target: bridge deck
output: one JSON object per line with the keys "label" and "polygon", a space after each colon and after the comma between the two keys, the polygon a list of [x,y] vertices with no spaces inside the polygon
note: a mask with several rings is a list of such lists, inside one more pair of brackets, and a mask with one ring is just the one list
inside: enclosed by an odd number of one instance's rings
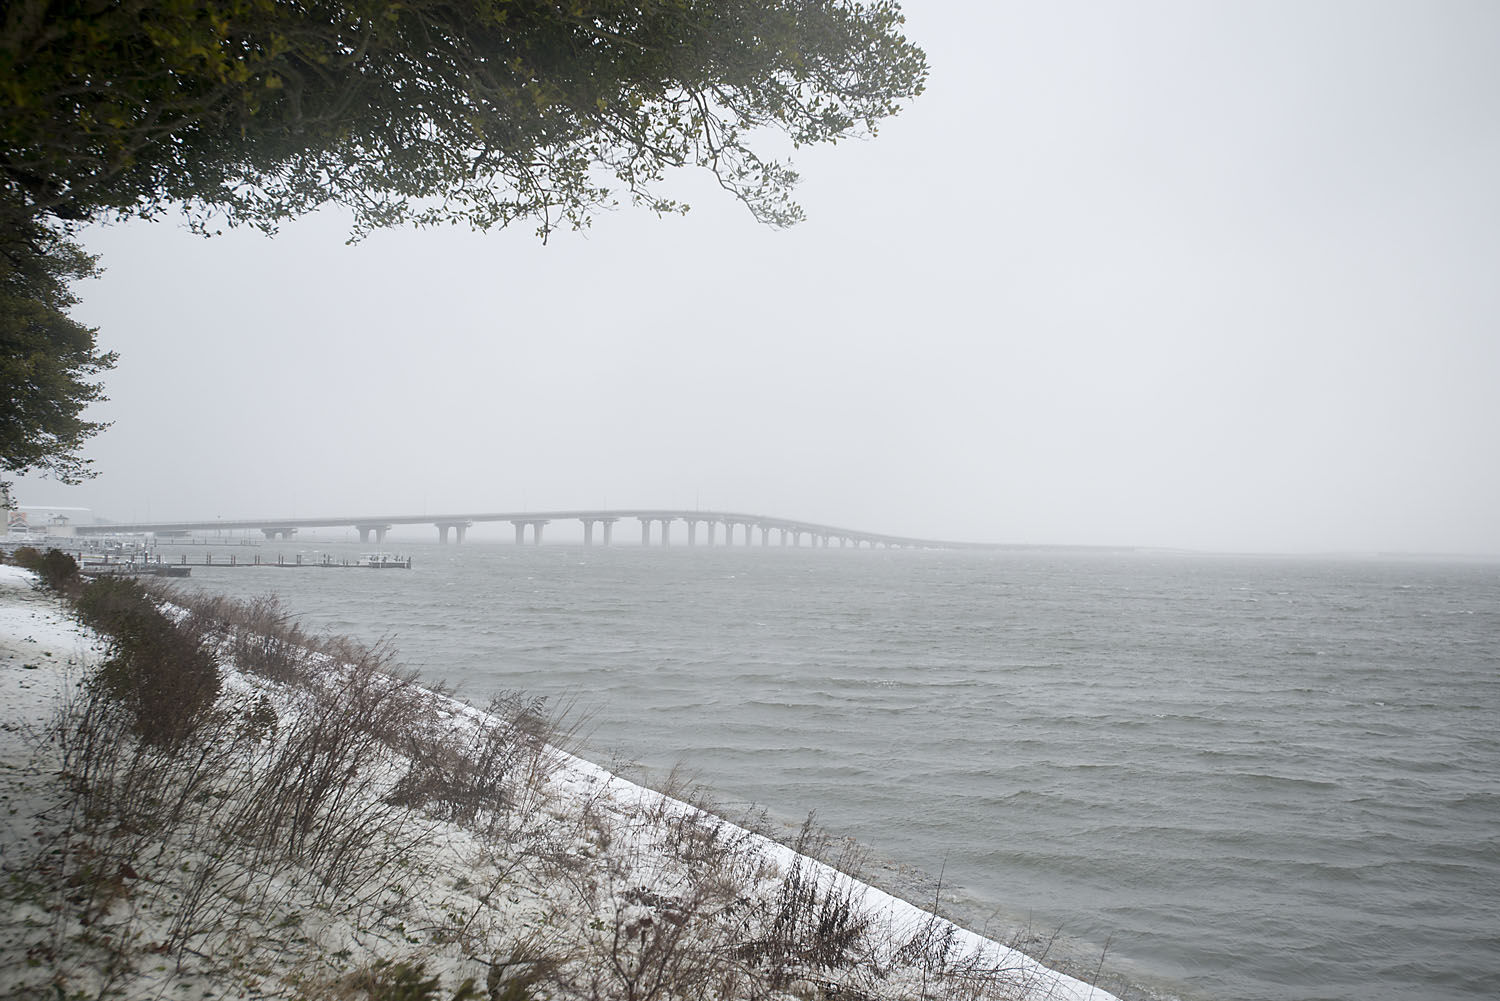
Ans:
{"label": "bridge deck", "polygon": [[384,530],[396,525],[429,524],[436,526],[445,542],[449,528],[463,529],[477,523],[510,522],[517,526],[518,539],[525,525],[537,526],[554,521],[578,520],[591,532],[592,524],[610,525],[622,519],[639,519],[646,531],[653,522],[667,526],[674,522],[735,526],[794,534],[809,534],[815,538],[844,540],[856,544],[938,549],[992,549],[1001,547],[991,544],[941,540],[877,533],[796,519],[737,512],[658,508],[630,508],[622,509],[583,509],[544,511],[469,512],[446,514],[404,514],[282,518],[214,519],[122,523],[75,527],[78,535],[168,533],[233,530],[259,530],[269,534],[286,533],[305,528],[353,527],[362,531]]}

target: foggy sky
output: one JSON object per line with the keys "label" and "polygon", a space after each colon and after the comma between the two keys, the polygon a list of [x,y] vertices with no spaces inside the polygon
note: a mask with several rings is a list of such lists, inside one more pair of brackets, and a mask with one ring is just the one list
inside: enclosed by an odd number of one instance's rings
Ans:
{"label": "foggy sky", "polygon": [[907,0],[908,34],[930,54],[930,89],[870,141],[793,153],[808,221],[785,233],[762,228],[704,176],[682,175],[672,187],[694,205],[688,217],[662,219],[626,206],[542,247],[528,224],[485,236],[455,229],[381,232],[350,248],[346,220],[330,212],[287,226],[274,241],[242,231],[204,242],[172,224],[127,223],[84,233],[107,270],[76,311],[122,359],[94,416],[116,424],[88,447],[101,476],[79,488],[23,477],[20,502],[86,506],[114,520],[642,506],[724,508],[892,533],[1014,543],[1083,543],[1261,551],[1396,550],[1500,553],[1500,6],[1490,2],[1005,3]]}

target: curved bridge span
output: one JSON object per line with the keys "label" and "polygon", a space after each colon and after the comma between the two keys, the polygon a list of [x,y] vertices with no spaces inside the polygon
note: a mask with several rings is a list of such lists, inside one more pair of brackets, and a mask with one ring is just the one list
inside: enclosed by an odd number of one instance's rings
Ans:
{"label": "curved bridge span", "polygon": [[77,535],[126,534],[183,535],[194,531],[259,530],[269,539],[293,537],[300,528],[352,527],[358,531],[362,542],[383,542],[387,532],[396,525],[431,524],[436,528],[439,542],[463,542],[468,528],[480,522],[509,522],[514,526],[516,544],[527,543],[541,544],[545,526],[555,521],[579,521],[583,527],[584,545],[612,545],[615,525],[626,518],[639,522],[641,545],[671,545],[673,525],[684,522],[687,545],[802,546],[804,538],[810,546],[946,549],[994,549],[999,545],[927,539],[869,532],[794,519],[743,513],[662,508],[658,509],[613,509],[401,515],[148,522],[77,526],[74,530]]}

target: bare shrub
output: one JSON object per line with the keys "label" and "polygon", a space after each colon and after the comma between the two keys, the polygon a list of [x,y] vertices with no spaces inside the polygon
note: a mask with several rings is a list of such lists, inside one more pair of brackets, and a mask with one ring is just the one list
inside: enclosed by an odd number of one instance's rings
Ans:
{"label": "bare shrub", "polygon": [[[77,835],[111,866],[134,866],[155,847],[157,857],[169,845],[188,846],[191,854],[169,877],[177,900],[163,949],[180,961],[207,940],[221,952],[238,926],[276,908],[276,898],[308,875],[314,880],[310,899],[332,902],[346,912],[365,907],[391,887],[409,878],[404,859],[421,835],[408,812],[386,804],[394,736],[412,727],[430,700],[409,678],[386,673],[386,655],[366,650],[357,662],[331,669],[318,685],[290,696],[292,708],[279,713],[264,695],[248,691],[194,712],[195,726],[171,732],[171,740],[141,722],[153,690],[128,672],[139,666],[116,653],[81,690],[55,729],[65,773],[75,793]],[[105,606],[117,631],[111,647],[135,658],[162,647],[148,640],[147,620],[127,590],[112,586]],[[155,627],[174,632],[183,628],[159,616]]]}
{"label": "bare shrub", "polygon": [[[389,647],[366,648],[343,640],[309,641],[272,601],[248,604],[177,596],[166,614],[136,582],[106,578],[92,586],[79,611],[110,637],[110,658],[74,692],[54,732],[74,810],[49,866],[58,876],[56,936],[134,942],[134,874],[148,873],[149,898],[171,914],[149,946],[166,961],[244,969],[252,950],[266,948],[255,932],[312,909],[362,928],[387,927],[425,876],[420,846],[435,826],[403,803],[501,835],[504,844],[486,900],[495,897],[545,833],[538,817],[547,775],[558,759],[548,744],[559,732],[543,701],[508,693],[474,715],[395,669]],[[490,988],[494,997],[534,997],[562,963],[540,950],[529,958],[514,954]],[[174,728],[145,709],[168,702],[157,680],[185,667],[211,668],[212,683],[181,709],[194,725]],[[210,647],[241,657],[275,686],[219,682]],[[456,927],[435,930],[481,955],[494,955],[491,936],[500,931],[487,916],[474,934],[455,916]],[[394,991],[425,991],[431,980],[417,967],[383,985]],[[276,635],[259,642],[251,634],[262,625]],[[116,970],[102,953],[93,969]],[[471,983],[454,997],[480,997]]]}
{"label": "bare shrub", "polygon": [[1015,941],[1002,951],[989,947],[975,948],[963,942],[959,928],[939,915],[937,910],[942,886],[940,877],[927,917],[890,953],[893,963],[907,972],[917,1001],[1020,1001],[1048,994],[1040,979],[1046,973],[1038,964],[1045,961],[1054,937],[1032,938],[1027,944],[1028,953],[1021,954]]}
{"label": "bare shrub", "polygon": [[295,682],[305,681],[312,668],[313,653],[318,644],[302,628],[274,595],[267,595],[231,606],[223,616],[229,630],[230,653],[237,667],[250,673],[276,681]]}
{"label": "bare shrub", "polygon": [[825,886],[811,865],[799,856],[783,876],[775,901],[756,915],[756,921],[747,928],[747,939],[739,948],[740,955],[760,969],[772,989],[783,989],[795,980],[828,975],[850,968],[868,955],[871,921],[854,884],[842,879]]}
{"label": "bare shrub", "polygon": [[[666,998],[753,998],[761,996],[731,947],[732,921],[725,920],[746,896],[744,885],[726,872],[700,869],[664,879],[660,871],[649,879],[640,872],[650,856],[642,855],[618,866],[607,866],[598,879],[577,881],[587,922],[579,929],[582,940],[581,953],[560,970],[555,983],[567,993],[591,1000],[653,1001]],[[662,886],[662,890],[647,890],[647,884]]]}
{"label": "bare shrub", "polygon": [[383,797],[390,784],[391,754],[385,738],[422,704],[410,679],[384,674],[380,655],[370,655],[358,663],[340,665],[312,689],[296,691],[293,704],[278,712],[262,697],[248,697],[217,735],[222,745],[235,747],[236,758],[223,779],[234,788],[205,799],[194,832],[205,850],[180,880],[180,894],[166,946],[179,957],[208,943],[231,941],[234,928],[281,910],[292,897],[362,921],[380,916],[419,874],[406,860],[426,833],[409,812],[390,806]]}
{"label": "bare shrub", "polygon": [[68,813],[62,818],[57,847],[43,857],[52,869],[59,896],[50,909],[54,916],[54,961],[71,950],[61,945],[71,934],[91,958],[85,965],[105,986],[132,973],[134,955],[137,880],[150,879],[149,897],[175,892],[178,914],[188,914],[199,908],[183,878],[186,862],[179,867],[162,860],[179,856],[186,844],[212,858],[222,827],[217,821],[225,800],[224,783],[232,778],[244,742],[254,739],[255,730],[235,715],[245,707],[228,702],[205,715],[191,733],[169,743],[148,741],[137,732],[134,714],[99,684],[84,684],[65,701],[52,728],[51,743],[59,755],[63,780],[71,794]]}
{"label": "bare shrub", "polygon": [[645,827],[630,833],[628,844],[593,863],[564,872],[564,879],[577,890],[584,914],[593,916],[580,931],[584,949],[557,982],[564,990],[589,999],[621,998],[637,1001],[734,997],[751,1001],[782,996],[798,981],[839,985],[847,997],[859,997],[857,985],[876,980],[871,922],[856,886],[846,878],[829,879],[823,870],[799,855],[768,897],[756,885],[774,869],[762,855],[756,836],[703,808],[665,799],[644,804]]}
{"label": "bare shrub", "polygon": [[440,976],[427,976],[425,962],[418,960],[391,961],[382,959],[377,961],[368,968],[345,977],[342,985],[373,1001],[442,1001],[445,996],[455,1001],[479,1001],[483,996],[470,979],[466,980],[449,996],[442,992]]}
{"label": "bare shrub", "polygon": [[489,1001],[531,1001],[544,995],[545,986],[555,979],[563,964],[563,960],[530,943],[522,943],[514,948],[503,958],[488,961],[489,970],[486,980],[486,990]]}
{"label": "bare shrub", "polygon": [[938,917],[935,906],[926,919],[894,953],[893,957],[896,962],[915,970],[920,979],[919,998],[927,999],[933,987],[948,979],[950,972],[962,958],[957,939],[957,928],[952,923]]}
{"label": "bare shrub", "polygon": [[308,683],[315,672],[319,652],[330,646],[339,648],[334,652],[347,653],[344,643],[331,644],[306,632],[275,595],[270,594],[242,601],[224,597],[186,591],[164,583],[152,582],[145,587],[154,597],[185,610],[188,621],[196,622],[201,630],[218,634],[222,639],[222,652],[242,671],[277,682]]}
{"label": "bare shrub", "polygon": [[282,722],[283,730],[272,758],[262,770],[235,825],[239,835],[264,848],[276,847],[298,862],[321,869],[326,882],[343,886],[356,877],[352,869],[360,855],[358,844],[373,843],[394,812],[383,796],[388,782],[380,769],[391,764],[390,746],[398,735],[421,727],[427,700],[410,676],[389,673],[386,653],[366,650],[354,661],[341,665],[310,689],[302,690],[300,704]]}
{"label": "bare shrub", "polygon": [[390,795],[393,804],[424,809],[440,819],[492,829],[515,804],[516,791],[533,784],[553,733],[545,699],[508,692],[492,698],[482,711],[464,718],[435,719],[427,728],[409,730],[402,748],[410,762],[408,770]]}

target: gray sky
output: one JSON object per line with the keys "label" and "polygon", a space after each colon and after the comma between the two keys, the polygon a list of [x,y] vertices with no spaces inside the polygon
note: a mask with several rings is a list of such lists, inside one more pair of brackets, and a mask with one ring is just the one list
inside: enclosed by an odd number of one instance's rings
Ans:
{"label": "gray sky", "polygon": [[661,219],[627,207],[542,247],[527,226],[482,236],[459,230],[386,232],[348,248],[345,221],[331,213],[290,225],[274,241],[243,232],[204,242],[169,224],[125,224],[85,234],[107,269],[77,311],[122,358],[96,416],[117,422],[91,446],[100,478],[79,488],[23,478],[20,502],[85,506],[114,519],[655,505],[731,509],[896,533],[1003,542],[1110,544],[1269,551],[1390,550],[1500,552],[1500,3],[1472,2],[1011,3],[907,0],[908,33],[931,57],[930,90],[872,141],[795,153],[808,222],[788,232],[765,230],[701,176],[674,184],[694,205],[688,217]]}

